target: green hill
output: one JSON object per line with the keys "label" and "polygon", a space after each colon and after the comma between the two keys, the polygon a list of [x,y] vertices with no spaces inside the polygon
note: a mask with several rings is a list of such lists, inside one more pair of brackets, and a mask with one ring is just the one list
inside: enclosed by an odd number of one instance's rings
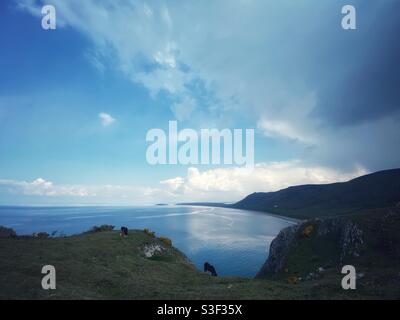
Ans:
{"label": "green hill", "polygon": [[[14,237],[0,239],[0,299],[209,299],[361,299],[391,297],[390,293],[381,295],[370,289],[353,292],[343,291],[340,286],[341,274],[334,270],[326,273],[324,278],[295,285],[279,280],[233,278],[235,277],[212,277],[196,269],[184,255],[172,247],[166,246],[164,242],[141,231],[130,231],[129,238],[121,238],[118,232],[112,231],[89,233],[70,237],[52,238]],[[41,268],[48,263],[56,268],[57,289],[48,291],[41,289]],[[144,247],[153,245],[164,247],[163,251],[149,258],[144,255]]]}
{"label": "green hill", "polygon": [[307,185],[295,186],[275,192],[263,193],[254,193],[231,206],[235,208],[260,211],[284,215],[296,218],[304,218],[334,216],[354,213],[363,210],[387,207],[393,206],[400,202],[400,169],[393,169],[366,175],[347,182],[339,183],[316,185]]}

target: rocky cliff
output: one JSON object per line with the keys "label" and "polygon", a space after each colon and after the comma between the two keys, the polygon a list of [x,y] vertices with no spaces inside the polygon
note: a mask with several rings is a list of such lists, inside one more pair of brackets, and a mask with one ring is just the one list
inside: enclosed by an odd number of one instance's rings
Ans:
{"label": "rocky cliff", "polygon": [[374,264],[374,259],[389,260],[396,266],[400,260],[400,237],[398,232],[400,225],[400,207],[381,209],[355,216],[321,219],[317,218],[308,220],[282,230],[272,242],[270,248],[269,257],[257,275],[258,278],[283,274],[293,275],[304,277],[318,270],[324,270],[328,268],[337,268],[346,264],[369,265]]}

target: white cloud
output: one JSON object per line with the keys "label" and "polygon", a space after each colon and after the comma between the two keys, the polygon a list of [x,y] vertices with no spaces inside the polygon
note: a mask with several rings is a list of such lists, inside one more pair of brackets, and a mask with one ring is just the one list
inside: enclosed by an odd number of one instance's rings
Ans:
{"label": "white cloud", "polygon": [[109,114],[102,112],[98,115],[101,120],[102,125],[106,127],[112,125],[114,122],[115,124],[116,119],[115,119]]}
{"label": "white cloud", "polygon": [[161,181],[159,187],[153,187],[133,185],[59,185],[47,180],[40,178],[30,182],[24,181],[0,179],[0,195],[5,192],[21,196],[38,196],[42,197],[79,199],[79,203],[97,204],[101,203],[114,204],[152,204],[162,202],[171,203],[189,201],[215,201],[219,202],[226,201],[237,201],[254,192],[266,192],[279,190],[293,185],[330,183],[349,180],[353,178],[368,173],[365,169],[359,167],[349,172],[344,172],[323,167],[310,167],[303,164],[299,161],[290,161],[286,162],[266,163],[256,164],[254,168],[241,167],[219,168],[202,171],[193,167],[188,168],[186,177],[176,177]]}
{"label": "white cloud", "polygon": [[171,68],[175,68],[176,66],[176,61],[175,57],[174,52],[176,49],[176,44],[174,43],[168,43],[166,48],[162,51],[157,51],[155,55],[154,54],[154,59],[159,65]]}
{"label": "white cloud", "polygon": [[171,109],[175,116],[177,120],[182,121],[190,119],[192,113],[196,110],[197,106],[196,100],[189,96],[185,96],[180,102],[174,103],[171,108]]}
{"label": "white cloud", "polygon": [[313,143],[315,139],[312,137],[308,136],[303,132],[299,130],[289,122],[286,121],[261,119],[258,123],[258,127],[262,130],[265,135],[269,137],[282,137],[301,142],[306,143]]}
{"label": "white cloud", "polygon": [[0,180],[0,185],[8,187],[10,192],[24,195],[37,196],[47,196],[51,197],[58,196],[73,196],[84,197],[93,195],[95,194],[91,194],[87,188],[79,186],[58,186],[53,184],[53,182],[40,178],[39,178],[31,182],[11,180]]}
{"label": "white cloud", "polygon": [[142,186],[126,185],[70,185],[56,184],[43,178],[39,178],[33,181],[24,181],[0,179],[0,194],[14,195],[14,200],[21,196],[38,197],[42,198],[40,203],[46,203],[46,200],[52,199],[51,203],[58,200],[63,202],[67,197],[69,204],[77,202],[81,204],[128,204],[132,205],[143,204],[153,204],[162,201],[174,199],[176,196],[169,191],[161,188],[155,188]]}
{"label": "white cloud", "polygon": [[239,167],[227,168],[220,168],[203,171],[193,167],[189,168],[185,178],[179,177],[163,181],[162,182],[170,187],[171,191],[179,195],[187,201],[235,201],[239,200],[243,197],[254,192],[265,192],[276,191],[294,185],[334,183],[332,182],[346,181],[367,173],[365,169],[358,167],[349,172],[343,172],[323,167],[310,167],[303,164],[299,161],[289,161],[287,162],[265,163],[256,164],[254,168]]}
{"label": "white cloud", "polygon": [[184,184],[184,179],[181,177],[177,177],[175,178],[169,179],[161,181],[160,183],[168,186],[171,190],[175,192],[176,191]]}

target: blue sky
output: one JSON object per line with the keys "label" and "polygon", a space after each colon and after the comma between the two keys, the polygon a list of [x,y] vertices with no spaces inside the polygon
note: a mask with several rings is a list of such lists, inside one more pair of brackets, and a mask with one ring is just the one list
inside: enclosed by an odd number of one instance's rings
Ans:
{"label": "blue sky", "polygon": [[[399,166],[400,118],[399,62],[400,46],[397,38],[400,24],[396,14],[400,8],[400,1],[278,1],[234,0],[204,1],[91,1],[51,1],[57,11],[57,29],[44,31],[41,26],[43,1],[31,0],[1,1],[0,9],[0,204],[137,204],[188,201],[234,201],[253,191],[270,191],[296,184],[342,181],[365,173]],[[179,128],[255,128],[255,168],[220,166],[149,165],[146,160],[146,132],[153,128],[167,129],[169,120],[179,120]],[[357,30],[343,30],[341,9],[344,4],[353,4],[357,10]],[[102,123],[101,112],[116,120],[106,126]]]}

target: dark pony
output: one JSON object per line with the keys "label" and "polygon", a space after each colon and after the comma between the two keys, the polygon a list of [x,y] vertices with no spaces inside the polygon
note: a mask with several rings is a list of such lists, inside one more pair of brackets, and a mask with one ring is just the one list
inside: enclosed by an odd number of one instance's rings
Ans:
{"label": "dark pony", "polygon": [[124,237],[128,236],[128,228],[126,227],[121,227],[121,236],[125,236]]}
{"label": "dark pony", "polygon": [[210,263],[206,262],[204,264],[204,272],[210,272],[212,276],[215,276],[216,278],[217,274],[215,268]]}

